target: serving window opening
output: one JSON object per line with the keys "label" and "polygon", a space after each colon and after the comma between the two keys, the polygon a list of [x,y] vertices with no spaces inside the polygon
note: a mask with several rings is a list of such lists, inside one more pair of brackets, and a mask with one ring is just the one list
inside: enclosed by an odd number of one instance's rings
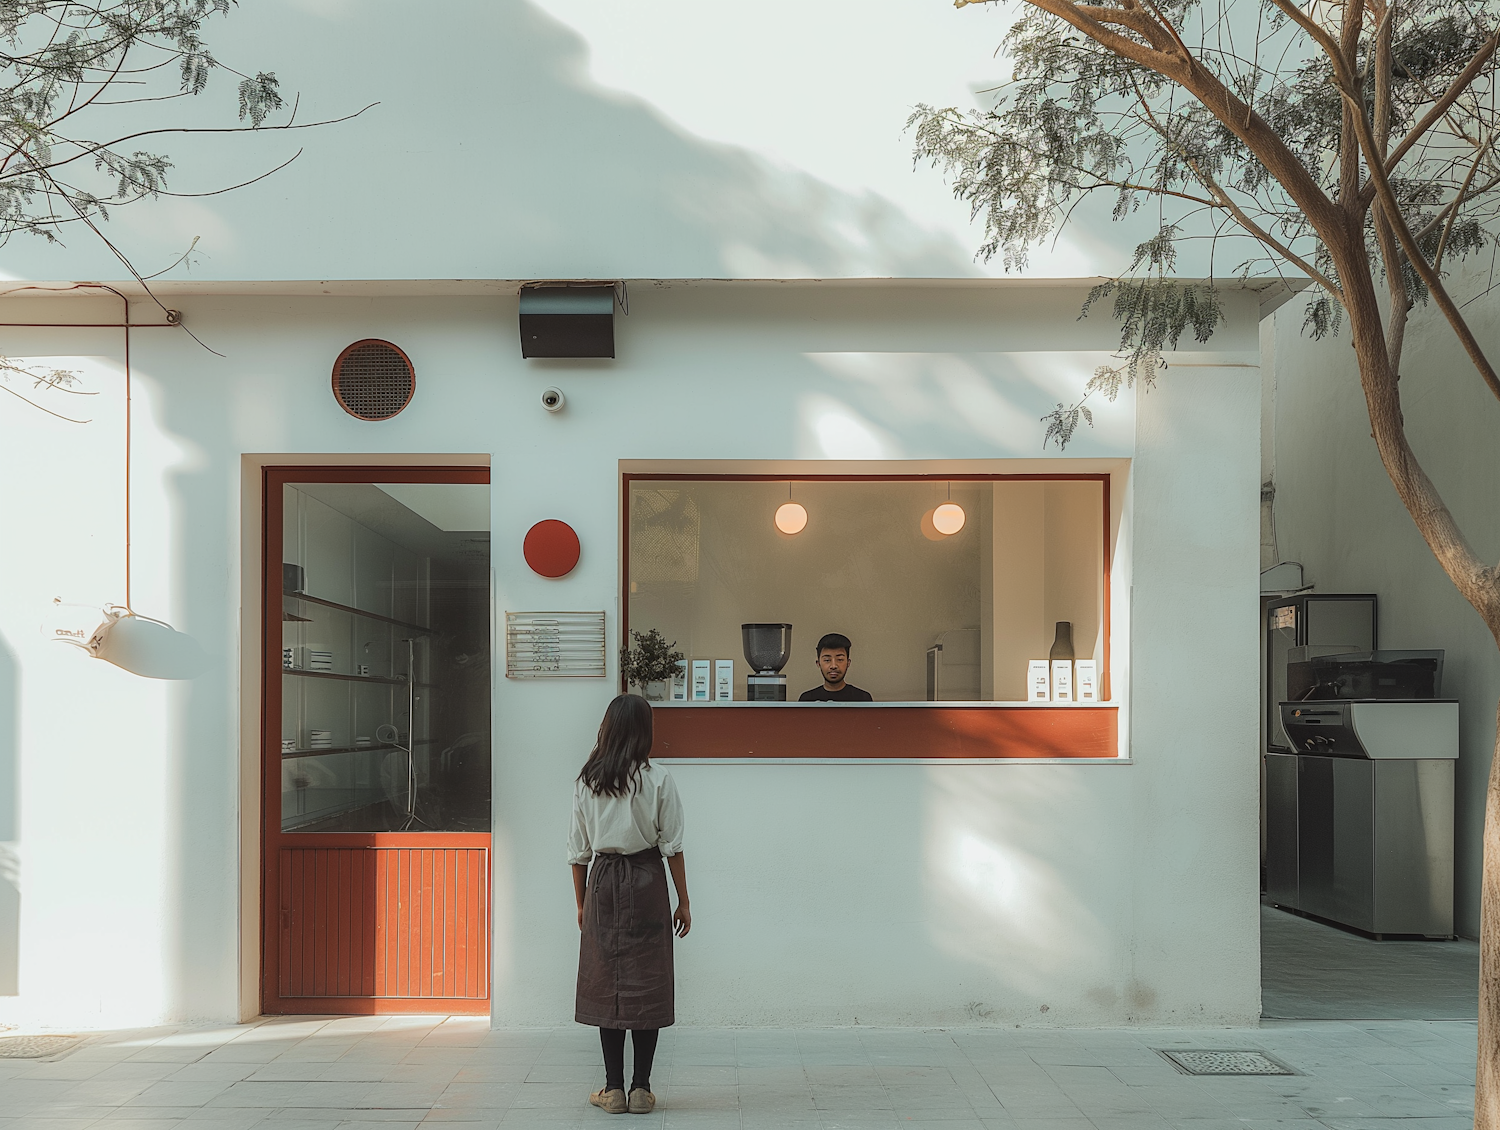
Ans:
{"label": "serving window opening", "polygon": [[709,704],[760,698],[747,660],[744,625],[792,625],[785,679],[787,703],[825,685],[816,645],[829,634],[848,638],[846,684],[867,691],[875,703],[932,701],[1027,703],[1029,664],[1050,660],[1061,635],[1071,637],[1071,659],[1095,663],[1097,701],[1108,700],[1108,479],[1107,475],[809,478],[639,475],[625,476],[627,550],[624,561],[624,604],[629,632],[657,631],[683,655],[680,673],[661,695],[669,702]]}

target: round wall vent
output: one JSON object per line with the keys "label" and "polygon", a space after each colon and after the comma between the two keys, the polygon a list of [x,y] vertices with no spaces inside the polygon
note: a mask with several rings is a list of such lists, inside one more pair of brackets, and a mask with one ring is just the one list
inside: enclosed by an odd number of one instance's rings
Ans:
{"label": "round wall vent", "polygon": [[332,390],[340,406],[351,415],[364,420],[377,421],[392,418],[408,405],[414,393],[414,370],[407,356],[395,345],[381,339],[365,339],[349,345],[337,358],[332,373]]}

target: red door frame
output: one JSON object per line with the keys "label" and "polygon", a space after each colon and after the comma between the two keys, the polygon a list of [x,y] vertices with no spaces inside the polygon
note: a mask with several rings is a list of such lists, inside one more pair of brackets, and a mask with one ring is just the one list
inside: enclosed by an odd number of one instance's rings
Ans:
{"label": "red door frame", "polygon": [[[399,466],[300,466],[270,465],[263,467],[261,627],[262,631],[261,778],[261,1011],[265,1014],[314,1014],[489,1013],[491,993],[490,933],[491,835],[483,833],[282,833],[281,828],[281,631],[284,486],[289,483],[491,483],[489,467]],[[477,912],[480,916],[479,959],[483,983],[481,996],[281,996],[281,851],[295,848],[484,849],[484,864]],[[420,924],[415,924],[416,937],[422,938]]]}

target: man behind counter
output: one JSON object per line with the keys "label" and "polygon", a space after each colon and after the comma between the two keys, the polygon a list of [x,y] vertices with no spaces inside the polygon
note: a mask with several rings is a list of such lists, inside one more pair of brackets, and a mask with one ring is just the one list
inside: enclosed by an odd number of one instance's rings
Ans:
{"label": "man behind counter", "polygon": [[823,685],[804,692],[799,697],[800,702],[873,702],[869,692],[849,684],[845,681],[850,663],[851,642],[844,634],[830,633],[822,637],[817,644],[817,665],[823,677]]}

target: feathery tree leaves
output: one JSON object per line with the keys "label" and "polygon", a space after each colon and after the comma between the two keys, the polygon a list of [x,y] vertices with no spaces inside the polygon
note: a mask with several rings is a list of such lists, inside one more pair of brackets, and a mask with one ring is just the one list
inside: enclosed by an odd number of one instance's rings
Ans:
{"label": "feathery tree leaves", "polygon": [[[217,58],[204,38],[210,22],[230,15],[238,0],[0,0],[0,246],[19,232],[59,244],[70,227],[80,226],[102,241],[138,283],[147,285],[128,257],[100,231],[116,207],[166,195],[173,162],[163,153],[143,146],[162,136],[317,128],[333,121],[269,123],[285,103],[274,71],[239,72]],[[171,102],[204,94],[217,71],[237,78],[238,125],[211,128],[170,119]],[[7,385],[13,377],[35,374],[0,357],[0,390],[42,407]],[[67,392],[70,374],[51,373],[32,390]],[[172,266],[189,260],[197,239]],[[294,157],[253,179],[262,179],[293,161]],[[239,185],[192,194],[213,195]]]}
{"label": "feathery tree leaves", "polygon": [[[1077,404],[1049,413],[1045,441],[1071,437],[1082,401],[1152,377],[1188,326],[1204,342],[1221,317],[1212,279],[1195,285],[1171,279],[1176,244],[1203,232],[1249,236],[1260,248],[1234,269],[1242,277],[1269,271],[1312,281],[1304,325],[1314,337],[1339,332],[1344,316],[1339,270],[1323,232],[1299,199],[1310,188],[1321,192],[1359,236],[1378,277],[1399,273],[1393,292],[1406,309],[1430,298],[1424,274],[1399,247],[1381,247],[1381,210],[1349,115],[1354,102],[1389,159],[1389,182],[1402,221],[1434,272],[1495,242],[1500,165],[1492,140],[1496,11],[1492,1],[1314,2],[1299,10],[1288,0],[1036,2],[1032,0],[1002,42],[1015,72],[989,108],[971,111],[922,105],[909,118],[917,158],[941,168],[987,233],[978,254],[1011,270],[1025,267],[1029,250],[1052,235],[1084,198],[1104,195],[1120,221],[1149,202],[1162,216],[1159,233],[1139,246],[1125,275],[1095,292],[1084,309],[1108,294],[1122,323],[1122,364],[1098,370]],[[1309,183],[1291,185],[1251,135],[1251,122],[1280,142],[1279,161],[1294,161]],[[1477,59],[1480,64],[1436,121],[1419,130],[1435,101]],[[1148,56],[1167,55],[1197,75],[1204,98]],[[1308,32],[1307,22],[1317,23],[1335,46],[1345,38],[1348,56],[1337,60]],[[1226,112],[1221,90],[1245,117],[1243,128]],[[1391,143],[1410,134],[1414,140],[1397,161]],[[1344,13],[1358,11],[1354,31],[1345,37]],[[1119,41],[1105,43],[1088,33],[1092,25]]]}
{"label": "feathery tree leaves", "polygon": [[[56,242],[69,225],[107,222],[111,208],[165,193],[172,162],[163,154],[130,144],[163,129],[126,129],[116,134],[94,132],[109,123],[118,126],[124,115],[100,112],[110,107],[161,102],[203,94],[216,70],[238,75],[239,120],[255,130],[283,105],[275,72],[237,74],[218,60],[202,37],[210,19],[230,14],[231,0],[109,0],[92,4],[53,0],[0,0],[0,244],[18,232]],[[176,71],[176,89],[163,89],[163,77]]]}

